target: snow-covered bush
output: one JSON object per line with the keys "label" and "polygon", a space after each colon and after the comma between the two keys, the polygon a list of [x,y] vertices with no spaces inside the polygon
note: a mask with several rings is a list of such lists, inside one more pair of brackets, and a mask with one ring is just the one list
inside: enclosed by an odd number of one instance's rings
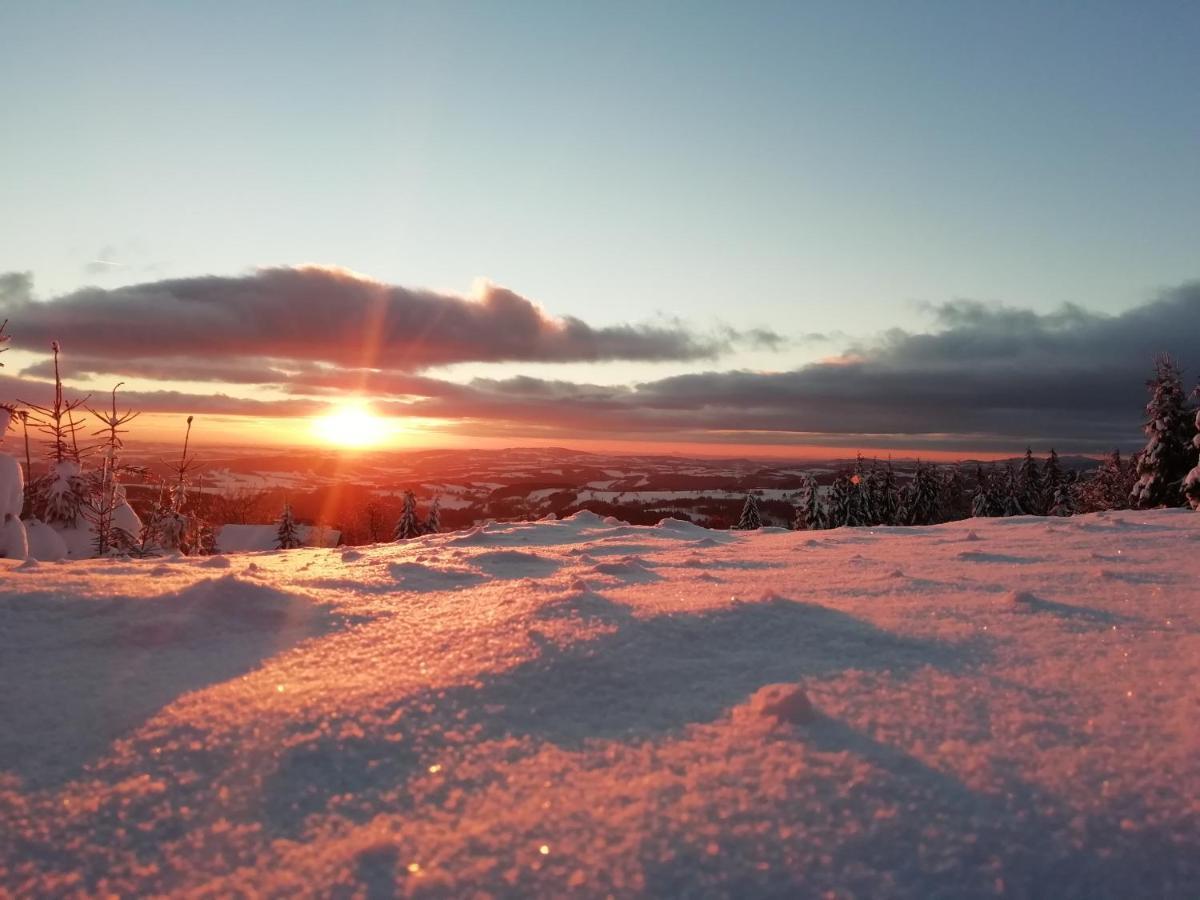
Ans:
{"label": "snow-covered bush", "polygon": [[[27,535],[20,517],[24,494],[24,478],[19,462],[7,453],[0,452],[0,558],[25,558],[28,553]],[[0,441],[7,432],[14,411],[11,406],[0,406]]]}
{"label": "snow-covered bush", "polygon": [[[0,451],[0,558],[25,558],[28,552],[27,536],[20,516],[24,500],[24,478],[19,462],[7,454]],[[15,412],[15,407],[8,404],[0,404],[0,441],[4,440]],[[0,353],[4,352],[10,339],[6,332],[7,320],[0,324]]]}

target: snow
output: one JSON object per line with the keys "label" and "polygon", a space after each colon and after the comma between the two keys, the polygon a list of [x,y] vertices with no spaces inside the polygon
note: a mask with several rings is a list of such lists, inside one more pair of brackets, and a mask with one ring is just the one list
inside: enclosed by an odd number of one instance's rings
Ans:
{"label": "snow", "polygon": [[839,529],[819,532],[712,532],[677,520],[642,529],[583,513],[562,521],[502,524],[351,550],[303,549],[245,557],[92,560],[46,566],[0,561],[0,895],[369,896],[711,896],[1066,897],[1193,896],[1200,876],[1200,517],[1188,510],[1161,510],[1047,519],[979,519],[926,528]]}
{"label": "snow", "polygon": [[[216,537],[216,545],[219,552],[224,553],[274,550],[278,548],[278,526],[274,524],[228,524],[218,527]],[[341,532],[335,529],[306,525],[297,525],[296,528],[301,544],[307,546],[335,547],[341,537]]]}
{"label": "snow", "polygon": [[53,528],[37,519],[31,519],[25,523],[27,535],[29,556],[38,561],[58,561],[68,557],[68,548],[61,535]]}

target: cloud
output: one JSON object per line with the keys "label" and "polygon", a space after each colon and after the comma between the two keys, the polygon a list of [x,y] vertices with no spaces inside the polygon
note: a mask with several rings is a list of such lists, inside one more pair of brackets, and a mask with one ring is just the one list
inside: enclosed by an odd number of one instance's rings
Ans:
{"label": "cloud", "polygon": [[1049,314],[962,301],[932,308],[940,330],[926,334],[894,330],[835,359],[786,372],[715,371],[681,375],[621,388],[522,378],[474,381],[458,394],[425,400],[411,407],[416,414],[613,434],[707,435],[714,440],[859,444],[866,446],[1013,448],[1028,442],[1078,450],[1100,450],[1137,442],[1145,396],[1144,385],[1154,354],[1168,349],[1184,362],[1200,363],[1200,283],[1189,283],[1120,315],[1102,315],[1071,306]]}
{"label": "cloud", "polygon": [[241,277],[211,276],[160,281],[110,289],[86,288],[48,302],[33,301],[28,275],[15,275],[12,288],[0,291],[0,316],[19,321],[22,347],[45,346],[58,339],[68,348],[85,349],[95,360],[172,359],[196,363],[265,358],[412,372],[435,366],[463,362],[536,362],[713,360],[743,341],[756,346],[779,346],[784,339],[765,329],[746,334],[730,330],[702,336],[677,323],[595,327],[575,317],[553,317],[529,300],[505,288],[484,281],[473,298],[409,289],[374,281],[341,269],[311,267],[266,269]]}
{"label": "cloud", "polygon": [[[783,341],[771,332],[720,332],[702,339],[677,322],[656,327],[593,328],[578,320],[549,318],[535,304],[490,284],[473,300],[383,286],[341,272],[274,269],[241,279],[192,279],[72,295],[47,304],[32,302],[28,276],[0,276],[0,318],[10,314],[25,345],[32,311],[34,332],[49,339],[60,324],[83,346],[105,345],[104,355],[71,359],[72,371],[166,379],[278,387],[296,399],[263,401],[152,392],[139,396],[153,409],[300,416],[323,407],[318,399],[354,392],[377,398],[380,411],[443,420],[446,428],[463,434],[600,438],[936,449],[1013,451],[1026,445],[1090,452],[1139,444],[1146,380],[1155,354],[1168,350],[1193,371],[1200,365],[1200,282],[1187,283],[1115,316],[1072,305],[1047,313],[962,299],[925,308],[933,325],[927,332],[893,329],[836,356],[789,371],[701,371],[628,385],[603,385],[520,376],[457,383],[420,374],[423,367],[468,358],[535,360],[642,358],[708,359],[734,344],[776,347]],[[176,314],[183,323],[148,353],[142,329],[164,329]],[[314,333],[331,346],[310,358],[298,355]],[[20,374],[47,377],[48,367],[37,363]],[[251,310],[242,324],[228,320],[242,307]],[[798,340],[818,343],[832,336],[806,335]],[[363,335],[382,335],[364,348]],[[103,325],[98,309],[115,318]]]}
{"label": "cloud", "polygon": [[[282,399],[262,400],[232,396],[219,392],[211,394],[197,394],[166,390],[136,391],[122,389],[118,396],[119,406],[147,413],[177,413],[223,415],[241,415],[263,417],[301,417],[317,415],[330,410],[331,404],[321,401],[302,399]],[[47,406],[53,401],[54,383],[0,375],[0,397],[18,399],[22,401]],[[87,404],[104,406],[108,399],[108,389],[91,394]],[[88,390],[68,389],[68,400],[89,398]]]}

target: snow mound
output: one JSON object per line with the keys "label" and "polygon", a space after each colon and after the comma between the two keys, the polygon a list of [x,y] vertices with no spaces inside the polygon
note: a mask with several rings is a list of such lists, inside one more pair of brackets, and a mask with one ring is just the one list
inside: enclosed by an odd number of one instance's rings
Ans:
{"label": "snow mound", "polygon": [[1036,609],[1041,603],[1038,597],[1029,591],[1011,591],[1006,595],[1005,600],[1010,607],[1018,611],[1023,611],[1027,612]]}
{"label": "snow mound", "polygon": [[28,550],[30,557],[39,561],[60,561],[67,557],[67,547],[58,531],[37,519],[31,519],[25,523],[28,543]]}
{"label": "snow mound", "polygon": [[0,516],[0,558],[22,560],[29,555],[29,549],[26,529],[24,523],[15,515]]}
{"label": "snow mound", "polygon": [[799,684],[768,684],[756,691],[749,699],[744,710],[758,718],[771,719],[780,724],[802,724],[812,721],[816,716],[816,712],[810,700]]}

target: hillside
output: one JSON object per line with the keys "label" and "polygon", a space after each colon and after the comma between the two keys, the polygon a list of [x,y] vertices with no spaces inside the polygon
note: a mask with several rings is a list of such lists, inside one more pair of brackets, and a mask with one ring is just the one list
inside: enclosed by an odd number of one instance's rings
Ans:
{"label": "hillside", "polygon": [[1200,516],[1182,511],[1101,513],[1067,519],[984,519],[927,528],[741,533],[708,531],[676,520],[640,528],[582,513],[566,521],[495,525],[400,544],[181,559],[0,565],[0,892],[23,896],[118,895],[525,896],[1018,896],[1092,897],[1195,896],[1200,861]]}

